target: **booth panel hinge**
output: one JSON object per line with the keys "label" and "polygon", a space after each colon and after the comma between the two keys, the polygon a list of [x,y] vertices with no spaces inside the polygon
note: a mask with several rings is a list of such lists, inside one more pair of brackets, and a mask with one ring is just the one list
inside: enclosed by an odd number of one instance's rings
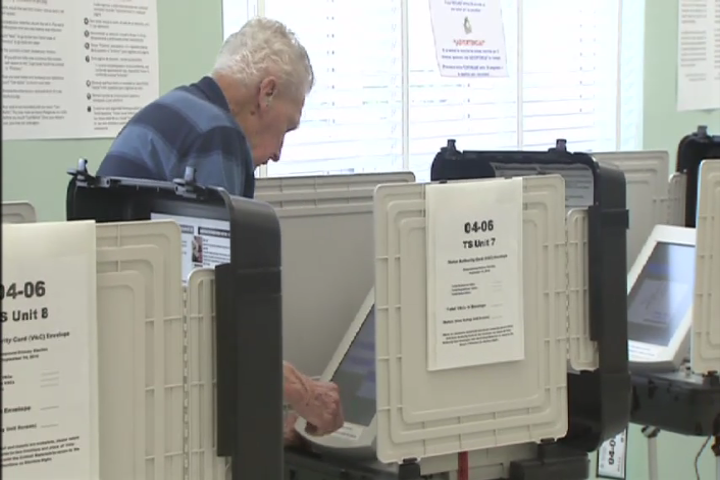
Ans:
{"label": "booth panel hinge", "polygon": [[189,342],[188,335],[189,327],[188,323],[189,313],[187,310],[187,295],[184,291],[183,300],[183,320],[182,337],[183,387],[183,460],[183,480],[190,480],[190,411],[189,407],[190,395],[189,362],[189,355],[188,346]]}
{"label": "booth panel hinge", "polygon": [[570,312],[570,296],[572,292],[570,289],[570,255],[569,250],[570,246],[569,237],[569,225],[566,223],[564,243],[565,259],[565,310],[566,330],[565,334],[567,339],[566,344],[566,361],[570,362],[571,343]]}

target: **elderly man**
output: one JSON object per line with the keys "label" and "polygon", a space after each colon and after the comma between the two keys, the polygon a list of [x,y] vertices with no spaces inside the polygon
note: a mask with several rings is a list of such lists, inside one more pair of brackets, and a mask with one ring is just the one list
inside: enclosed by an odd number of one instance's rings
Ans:
{"label": "elderly man", "polygon": [[[255,183],[254,171],[257,166],[279,160],[285,135],[298,127],[306,96],[313,87],[314,75],[307,52],[292,32],[279,22],[263,18],[254,18],[226,40],[219,53],[212,73],[196,83],[174,89],[140,110],[126,125],[115,140],[98,170],[98,175],[138,178],[167,181],[182,177],[186,166],[194,166],[199,184],[222,187],[234,195],[253,198]],[[338,389],[335,384],[315,381],[303,375],[286,362],[284,366],[285,398],[296,413],[309,421],[308,432],[315,435],[326,435],[342,427],[343,419]],[[286,442],[295,437],[290,420],[286,426]]]}

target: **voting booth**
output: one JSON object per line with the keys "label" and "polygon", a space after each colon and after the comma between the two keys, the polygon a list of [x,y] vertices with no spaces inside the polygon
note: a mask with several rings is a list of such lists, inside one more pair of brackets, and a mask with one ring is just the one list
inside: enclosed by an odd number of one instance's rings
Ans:
{"label": "voting booth", "polygon": [[[482,269],[483,262],[495,261],[490,247],[494,239],[512,252],[513,241],[521,246],[521,268],[515,270],[518,287],[508,290],[526,300],[513,303],[522,313],[513,317],[517,324],[481,333],[467,327],[445,333],[447,339],[476,334],[492,343],[495,335],[506,339],[489,358],[473,358],[472,351],[458,357],[438,358],[437,334],[428,329],[437,319],[424,300],[428,297],[428,279],[432,271],[432,219],[440,214],[426,204],[433,188],[459,194],[467,206],[467,193],[489,190],[505,180],[475,181],[457,185],[423,184],[388,184],[377,187],[374,201],[375,287],[366,297],[321,378],[346,387],[342,401],[347,423],[338,432],[323,438],[306,437],[315,454],[292,452],[287,455],[288,478],[353,478],[404,479],[468,473],[472,479],[519,478],[540,474],[558,478],[587,478],[587,455],[543,444],[567,435],[568,322],[576,320],[566,314],[568,249],[565,237],[565,187],[563,179],[556,175],[518,180],[517,237],[501,237],[501,223],[470,223],[467,234],[461,221],[458,227],[473,239],[468,262]],[[590,338],[575,338],[585,346],[573,351],[572,362],[580,366],[584,360],[578,353],[592,349]],[[462,310],[461,319],[472,315],[471,307]],[[298,421],[298,432],[303,432],[304,422]],[[508,383],[510,377],[525,380]]]}
{"label": "voting booth", "polygon": [[[713,284],[712,244],[708,241],[716,228],[713,223],[714,177],[719,162],[712,155],[720,156],[720,138],[709,135],[706,128],[699,127],[697,132],[682,138],[678,148],[677,171],[671,176],[667,188],[671,208],[666,226],[659,223],[649,235],[644,248],[645,253],[638,258],[629,280],[629,295],[634,295],[631,287],[650,271],[651,282],[661,282],[663,297],[672,298],[676,308],[663,314],[668,331],[662,334],[662,338],[651,339],[655,334],[643,327],[631,334],[630,355],[638,360],[633,363],[633,381],[635,396],[632,413],[632,422],[686,435],[703,436],[716,433],[714,425],[720,416],[720,412],[713,405],[720,400],[720,387],[715,372],[720,371],[720,359],[709,346],[715,341],[706,337],[714,321],[706,299]],[[661,255],[651,252],[659,248],[668,250]],[[630,324],[638,314],[630,313]]]}
{"label": "voting booth", "polygon": [[717,374],[720,369],[720,343],[716,325],[720,310],[717,295],[720,285],[720,161],[708,160],[700,163],[698,170],[699,181],[696,228],[660,225],[656,226],[629,274],[629,306],[628,319],[631,332],[629,347],[634,389],[632,421],[644,425],[642,432],[648,440],[648,465],[651,480],[658,479],[657,437],[663,430],[685,435],[715,438],[711,451],[719,457],[720,383]]}
{"label": "voting booth", "polygon": [[699,175],[700,162],[705,159],[720,159],[720,135],[710,135],[706,126],[698,126],[697,131],[686,136],[679,142],[676,158],[676,173],[685,178],[686,187],[684,193],[684,225],[688,227],[695,227],[698,201]]}
{"label": "voting booth", "polygon": [[[642,431],[648,440],[650,480],[658,479],[656,439],[661,430],[692,436],[717,435],[717,423],[720,413],[715,406],[720,400],[720,386],[716,374],[720,367],[707,338],[712,322],[707,315],[712,302],[707,300],[713,287],[711,234],[714,230],[709,203],[713,197],[713,187],[709,179],[717,167],[713,157],[720,157],[720,138],[709,135],[701,126],[696,132],[683,138],[678,148],[677,171],[665,180],[667,156],[664,152],[626,152],[592,153],[598,161],[622,169],[627,179],[627,200],[630,217],[628,236],[628,350],[633,382],[632,422],[644,425]],[[625,478],[625,432],[603,444],[599,451],[598,474],[613,478]]]}
{"label": "voting booth", "polygon": [[[196,478],[282,478],[282,376],[280,231],[276,214],[268,204],[230,196],[224,190],[195,186],[192,169],[174,184],[114,178],[97,178],[88,174],[83,161],[68,186],[67,215],[69,221],[88,219],[97,221],[98,293],[100,473],[104,479],[128,479],[143,471],[157,479]],[[201,269],[207,263],[216,267],[211,272]]]}
{"label": "voting booth", "polygon": [[[611,165],[598,164],[589,154],[567,152],[565,140],[558,140],[556,147],[546,152],[500,152],[460,151],[452,139],[436,156],[432,168],[432,180],[449,181],[474,178],[561,175],[565,182],[566,195],[568,258],[567,278],[569,293],[566,315],[570,318],[570,357],[571,371],[567,373],[569,406],[569,431],[563,442],[586,451],[593,451],[604,441],[624,429],[629,421],[630,387],[627,358],[626,257],[626,231],[628,227],[625,178],[621,170]],[[573,330],[572,321],[576,317],[581,319]]]}

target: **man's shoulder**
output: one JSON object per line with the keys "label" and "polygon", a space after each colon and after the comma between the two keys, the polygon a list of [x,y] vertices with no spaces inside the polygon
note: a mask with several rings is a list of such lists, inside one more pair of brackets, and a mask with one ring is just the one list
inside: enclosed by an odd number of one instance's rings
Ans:
{"label": "man's shoulder", "polygon": [[205,98],[192,91],[191,87],[179,87],[163,95],[145,107],[147,116],[156,116],[192,124],[199,134],[217,127],[231,127],[238,128],[229,113]]}

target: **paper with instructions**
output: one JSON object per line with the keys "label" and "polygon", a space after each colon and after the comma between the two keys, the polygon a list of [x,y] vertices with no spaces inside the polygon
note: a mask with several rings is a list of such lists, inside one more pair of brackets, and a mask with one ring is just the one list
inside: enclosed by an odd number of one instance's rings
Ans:
{"label": "paper with instructions", "polygon": [[56,479],[61,480],[96,480],[98,476],[97,331],[95,222],[90,222],[51,223],[3,225],[2,280],[0,291],[2,307],[2,473],[14,480]]}
{"label": "paper with instructions", "polygon": [[720,0],[680,0],[678,16],[677,99],[677,111],[720,109]]}
{"label": "paper with instructions", "polygon": [[153,213],[150,220],[173,220],[180,226],[182,247],[182,274],[185,285],[193,269],[200,268],[212,268],[219,264],[230,263],[231,258],[230,251],[230,226],[228,221]]}
{"label": "paper with instructions", "polygon": [[439,74],[444,77],[462,77],[471,78],[494,77],[508,77],[507,57],[501,6],[501,0],[429,0],[432,25]]}
{"label": "paper with instructions", "polygon": [[427,242],[428,370],[439,370],[523,360],[524,356],[524,338],[522,265],[523,178],[512,178],[442,184],[427,184],[426,189]]}
{"label": "paper with instructions", "polygon": [[2,9],[3,51],[3,140],[61,139],[68,138],[114,138],[131,116],[159,95],[157,20],[157,0],[51,0],[37,1],[3,0]]}

